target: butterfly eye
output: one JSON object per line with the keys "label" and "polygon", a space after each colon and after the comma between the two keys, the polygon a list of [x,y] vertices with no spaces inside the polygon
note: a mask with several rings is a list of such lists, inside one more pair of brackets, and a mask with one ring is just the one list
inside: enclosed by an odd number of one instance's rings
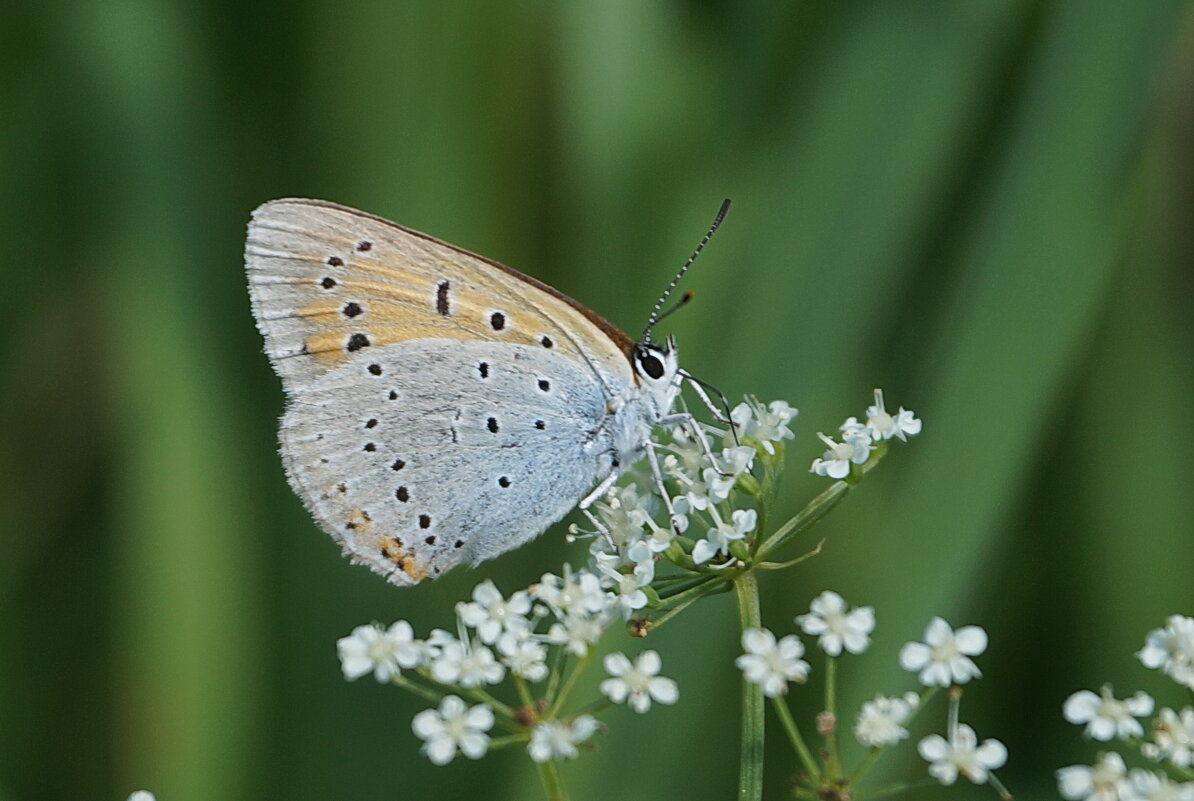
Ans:
{"label": "butterfly eye", "polygon": [[638,362],[641,372],[651,378],[656,380],[661,378],[664,374],[665,370],[663,362],[651,352],[646,350],[640,350],[638,357]]}

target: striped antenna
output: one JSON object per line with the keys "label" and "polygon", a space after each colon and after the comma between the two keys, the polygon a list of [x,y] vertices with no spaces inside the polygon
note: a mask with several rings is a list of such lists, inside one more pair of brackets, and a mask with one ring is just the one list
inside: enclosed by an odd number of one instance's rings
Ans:
{"label": "striped antenna", "polygon": [[672,292],[699,255],[704,247],[719,227],[730,207],[731,199],[725,198],[711,226],[689,258],[679,270],[653,308],[640,341],[646,343],[651,342],[651,331],[661,318],[660,313]]}

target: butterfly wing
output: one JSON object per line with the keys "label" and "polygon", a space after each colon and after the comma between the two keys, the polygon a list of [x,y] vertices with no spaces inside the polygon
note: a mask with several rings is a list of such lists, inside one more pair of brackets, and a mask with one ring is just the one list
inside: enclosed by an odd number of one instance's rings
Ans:
{"label": "butterfly wing", "polygon": [[627,359],[634,342],[609,322],[543,283],[490,260],[365,212],[319,200],[284,199],[267,202],[254,211],[248,232],[246,262],[254,313],[266,342],[266,349],[287,388],[338,367],[361,349],[423,338],[494,341],[538,346],[590,364],[602,380],[631,378]]}
{"label": "butterfly wing", "polygon": [[365,563],[397,584],[408,584],[465,562],[479,562],[525,543],[568,512],[593,484],[612,469],[612,442],[604,424],[607,414],[605,396],[582,363],[530,346],[477,341],[422,339],[376,347],[368,357],[324,374],[293,393],[280,432],[289,480],[321,524],[356,562]]}
{"label": "butterfly wing", "polygon": [[352,557],[399,584],[410,584],[462,562],[487,559],[526,541],[560,518],[612,467],[611,444],[603,424],[609,415],[608,398],[625,395],[633,378],[626,354],[629,340],[608,323],[537,281],[447,244],[364,213],[320,201],[282,200],[260,206],[250,223],[246,254],[253,308],[269,354],[290,398],[279,436],[290,482],[320,523]]}

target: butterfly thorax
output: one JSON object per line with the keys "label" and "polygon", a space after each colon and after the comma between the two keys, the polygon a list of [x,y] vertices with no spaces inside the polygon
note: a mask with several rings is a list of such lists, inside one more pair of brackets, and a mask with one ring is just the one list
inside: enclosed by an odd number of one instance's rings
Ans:
{"label": "butterfly thorax", "polygon": [[631,353],[631,360],[635,378],[629,397],[623,398],[614,397],[609,400],[611,417],[609,427],[619,464],[628,465],[641,456],[646,445],[651,428],[672,412],[679,392],[681,380],[676,347],[670,338],[665,346],[649,342],[636,343]]}

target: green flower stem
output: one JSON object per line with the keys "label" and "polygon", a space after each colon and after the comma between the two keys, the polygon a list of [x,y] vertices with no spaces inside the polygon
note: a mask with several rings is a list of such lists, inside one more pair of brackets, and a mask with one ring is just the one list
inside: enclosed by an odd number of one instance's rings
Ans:
{"label": "green flower stem", "polygon": [[904,792],[910,790],[933,786],[938,783],[931,778],[910,782],[903,782],[892,784],[866,791],[861,791],[854,794],[854,801],[867,801]]}
{"label": "green flower stem", "polygon": [[1010,801],[1013,797],[1010,793],[994,773],[988,773],[988,782],[996,791],[1002,801]]}
{"label": "green flower stem", "polygon": [[665,613],[657,619],[651,622],[650,630],[654,631],[683,611],[698,600],[711,595],[729,591],[730,584],[699,587],[700,591],[686,597],[679,603],[669,607]]}
{"label": "green flower stem", "polygon": [[786,701],[783,697],[774,697],[772,701],[772,705],[797,755],[803,764],[810,778],[815,780],[820,778],[820,768],[803,739],[796,725]]}
{"label": "green flower stem", "polygon": [[444,696],[443,693],[423,686],[412,681],[402,674],[395,674],[390,680],[392,684],[432,702],[438,704]]}
{"label": "green flower stem", "polygon": [[868,750],[866,755],[850,775],[846,782],[848,786],[853,787],[858,783],[873,766],[885,749],[877,747],[873,747]]}
{"label": "green flower stem", "polygon": [[[765,720],[763,695],[761,686],[748,682],[742,678],[743,703],[739,788],[737,798],[741,801],[761,801],[763,787],[764,733]],[[754,572],[748,570],[735,577],[734,584],[737,596],[741,629],[762,627],[757,578]]]}
{"label": "green flower stem", "polygon": [[573,717],[578,717],[582,715],[587,714],[598,716],[607,709],[615,705],[610,699],[603,697],[598,699],[586,706],[576,711]]}
{"label": "green flower stem", "polygon": [[563,647],[558,647],[555,651],[552,657],[552,662],[549,673],[548,685],[544,697],[549,702],[554,698],[559,687],[559,678],[566,663],[567,655],[567,650]]}
{"label": "green flower stem", "polygon": [[528,737],[526,733],[517,733],[490,738],[487,751],[490,752],[500,750],[518,745],[525,745],[528,741]]}
{"label": "green flower stem", "polygon": [[534,710],[534,700],[529,690],[527,683],[521,676],[511,673],[520,701],[527,709]]}
{"label": "green flower stem", "polygon": [[826,660],[825,698],[825,711],[833,722],[832,727],[826,733],[827,767],[830,778],[839,779],[842,774],[838,751],[837,738],[836,685],[837,659],[829,656]]}
{"label": "green flower stem", "polygon": [[766,539],[759,548],[757,559],[762,560],[791,541],[799,534],[825,516],[853,487],[858,480],[878,464],[882,456],[882,451],[875,451],[867,463],[858,468],[858,478],[837,481],[815,498],[802,510]]}
{"label": "green flower stem", "polygon": [[538,774],[546,795],[549,801],[569,801],[561,781],[555,760],[537,763]]}
{"label": "green flower stem", "polygon": [[786,569],[820,554],[824,540],[820,540],[812,550],[798,557],[782,562],[770,562],[768,561],[755,563],[755,568],[763,570],[779,570]]}
{"label": "green flower stem", "polygon": [[545,719],[555,719],[570,695],[577,681],[593,655],[591,649],[577,661],[559,693],[554,700]]}
{"label": "green flower stem", "polygon": [[702,574],[694,577],[684,576],[682,581],[677,582],[666,587],[659,589],[659,595],[662,600],[671,600],[677,596],[710,582],[714,577],[706,574]]}
{"label": "green flower stem", "polygon": [[472,688],[468,689],[458,688],[459,692],[477,701],[489,704],[498,714],[512,721],[517,721],[514,709],[508,705],[500,701],[484,690],[477,688]]}

